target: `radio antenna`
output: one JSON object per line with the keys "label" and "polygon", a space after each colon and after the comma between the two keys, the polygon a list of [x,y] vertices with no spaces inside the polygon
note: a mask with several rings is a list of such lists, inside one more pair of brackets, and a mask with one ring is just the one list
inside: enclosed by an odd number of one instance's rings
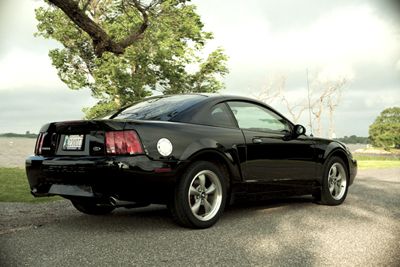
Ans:
{"label": "radio antenna", "polygon": [[310,94],[309,81],[309,77],[308,68],[306,69],[307,75],[307,82],[308,98],[308,105],[309,117],[309,121],[310,133],[311,131],[310,136],[313,137],[313,130],[311,116],[311,111]]}

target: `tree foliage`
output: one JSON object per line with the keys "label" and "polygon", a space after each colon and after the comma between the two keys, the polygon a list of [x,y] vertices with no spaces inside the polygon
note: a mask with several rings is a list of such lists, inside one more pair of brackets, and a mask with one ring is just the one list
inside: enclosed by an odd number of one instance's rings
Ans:
{"label": "tree foliage", "polygon": [[388,148],[393,147],[400,148],[400,107],[391,107],[393,108],[388,108],[382,111],[380,115],[377,117],[372,125],[370,125],[369,130],[370,140],[374,146]]}
{"label": "tree foliage", "polygon": [[[91,118],[96,117],[143,98],[156,92],[168,94],[195,92],[215,92],[224,87],[220,79],[229,72],[226,66],[227,57],[220,48],[203,57],[202,51],[206,43],[213,38],[212,33],[203,30],[204,26],[193,4],[187,4],[181,0],[151,1],[148,5],[136,0],[80,0],[75,2],[78,8],[96,25],[101,28],[111,41],[117,44],[126,44],[130,35],[138,37],[118,53],[109,49],[99,50],[98,41],[79,24],[66,14],[65,10],[53,5],[36,9],[36,17],[39,23],[37,35],[45,38],[54,39],[62,44],[62,48],[53,49],[49,53],[52,63],[56,67],[60,79],[72,89],[89,88],[95,98],[99,100],[96,106],[86,110],[86,117]],[[63,2],[51,0],[50,2]]]}

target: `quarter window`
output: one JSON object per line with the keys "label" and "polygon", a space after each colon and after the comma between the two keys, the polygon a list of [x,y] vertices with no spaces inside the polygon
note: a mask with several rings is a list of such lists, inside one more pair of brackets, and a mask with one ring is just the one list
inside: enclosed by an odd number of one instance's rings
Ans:
{"label": "quarter window", "polygon": [[254,131],[279,132],[289,131],[289,126],[286,120],[273,112],[261,106],[252,103],[235,101],[233,102],[228,102],[228,106],[229,105],[237,121],[240,128]]}
{"label": "quarter window", "polygon": [[215,105],[210,111],[208,118],[208,121],[204,123],[212,126],[227,127],[237,127],[234,122],[233,118],[231,116],[228,108],[225,103],[222,103]]}

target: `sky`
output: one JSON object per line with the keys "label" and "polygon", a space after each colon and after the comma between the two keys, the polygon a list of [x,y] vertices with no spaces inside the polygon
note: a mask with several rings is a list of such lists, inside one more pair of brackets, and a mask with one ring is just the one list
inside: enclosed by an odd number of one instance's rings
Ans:
{"label": "sky", "polygon": [[[295,1],[251,0],[247,1],[233,0],[192,0],[201,16],[207,31],[213,31],[215,38],[207,45],[206,52],[222,46],[229,57],[228,65],[230,72],[224,79],[225,87],[221,92],[225,94],[237,94],[255,97],[281,77],[286,78],[285,94],[290,102],[294,103],[307,97],[307,69],[311,78],[331,80],[345,78],[347,81],[334,116],[335,124],[335,133],[338,137],[348,135],[368,136],[368,127],[384,108],[400,106],[400,4],[394,0],[303,0]],[[72,90],[60,81],[48,55],[49,49],[59,46],[56,42],[33,36],[37,24],[34,15],[34,8],[44,3],[40,0],[0,0],[0,133],[9,132],[37,132],[43,124],[53,121],[80,119],[84,116],[82,109],[95,103],[88,89]],[[286,108],[279,100],[268,103],[284,114],[288,114]],[[304,113],[299,122],[308,127],[308,114]],[[328,117],[323,115],[323,126],[327,126]],[[323,135],[328,134],[325,128]]]}

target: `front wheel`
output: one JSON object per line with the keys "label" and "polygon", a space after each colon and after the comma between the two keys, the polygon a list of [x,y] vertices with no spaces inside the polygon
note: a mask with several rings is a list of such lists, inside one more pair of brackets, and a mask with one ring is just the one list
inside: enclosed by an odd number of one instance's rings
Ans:
{"label": "front wheel", "polygon": [[348,187],[348,174],[346,166],[342,159],[338,157],[332,157],[325,166],[324,176],[322,181],[322,185],[321,192],[319,196],[319,200],[321,204],[330,205],[340,205],[345,199],[347,195]]}
{"label": "front wheel", "polygon": [[215,164],[208,162],[202,161],[200,162],[196,162],[189,167],[179,181],[176,186],[172,202],[169,207],[175,221],[182,226],[193,228],[206,228],[214,225],[222,214],[226,202],[227,188],[227,182],[220,169]]}

